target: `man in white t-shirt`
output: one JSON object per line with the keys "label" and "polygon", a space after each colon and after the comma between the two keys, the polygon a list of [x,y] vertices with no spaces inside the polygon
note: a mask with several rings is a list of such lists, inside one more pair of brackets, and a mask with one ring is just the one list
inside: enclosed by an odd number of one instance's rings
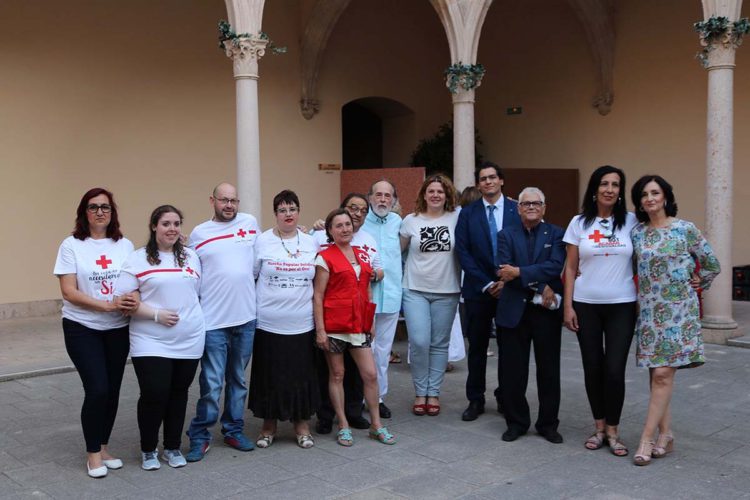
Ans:
{"label": "man in white t-shirt", "polygon": [[200,461],[210,448],[211,433],[209,429],[219,418],[219,401],[226,381],[224,408],[221,418],[222,432],[226,444],[241,451],[251,451],[254,443],[243,434],[244,421],[243,417],[248,389],[245,372],[252,354],[256,322],[256,304],[255,283],[253,278],[254,244],[259,232],[257,221],[252,215],[238,212],[237,190],[232,184],[222,183],[214,189],[209,201],[215,213],[212,219],[195,227],[190,236],[188,246],[196,251],[200,259],[203,271],[200,292],[201,305],[205,316],[206,332],[205,350],[201,360],[200,397],[196,406],[196,413],[187,432],[190,439],[190,450],[186,457],[189,462]]}

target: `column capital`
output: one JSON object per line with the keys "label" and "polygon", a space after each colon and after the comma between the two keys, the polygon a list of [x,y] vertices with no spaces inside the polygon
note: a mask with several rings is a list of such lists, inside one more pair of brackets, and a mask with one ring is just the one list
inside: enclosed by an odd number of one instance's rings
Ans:
{"label": "column capital", "polygon": [[223,45],[226,54],[233,62],[234,75],[235,79],[258,79],[258,63],[265,53],[265,50],[269,42],[268,38],[261,34],[249,36],[240,36],[231,40],[226,41]]}
{"label": "column capital", "polygon": [[471,99],[473,103],[474,90],[481,85],[482,79],[485,73],[484,67],[480,64],[463,64],[459,62],[448,67],[444,72],[446,79],[446,86],[454,96],[453,102],[457,102],[457,95],[471,93]]}
{"label": "column capital", "polygon": [[704,67],[709,70],[716,69],[733,69],[735,65],[735,51],[742,44],[743,38],[750,30],[750,24],[746,17],[732,22],[728,17],[713,15],[704,21],[695,23],[694,27],[699,35],[699,42],[703,48],[698,57]]}

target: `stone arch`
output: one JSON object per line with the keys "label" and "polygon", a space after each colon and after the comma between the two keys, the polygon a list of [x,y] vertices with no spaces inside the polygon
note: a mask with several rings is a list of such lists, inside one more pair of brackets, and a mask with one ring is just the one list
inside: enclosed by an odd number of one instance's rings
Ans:
{"label": "stone arch", "polygon": [[399,101],[379,96],[372,96],[349,101],[342,106],[342,164],[344,169],[395,167],[407,166],[412,151],[416,144],[416,117],[413,110]]}
{"label": "stone arch", "polygon": [[309,120],[318,112],[320,104],[317,98],[317,84],[320,67],[329,38],[340,16],[352,0],[318,0],[312,10],[301,40],[301,90],[300,109],[303,116]]}

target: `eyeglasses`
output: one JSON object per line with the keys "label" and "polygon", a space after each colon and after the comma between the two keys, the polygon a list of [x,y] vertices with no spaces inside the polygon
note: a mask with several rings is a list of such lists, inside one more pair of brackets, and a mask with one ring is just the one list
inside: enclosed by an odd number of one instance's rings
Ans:
{"label": "eyeglasses", "polygon": [[603,236],[608,239],[610,240],[614,237],[614,232],[609,219],[600,219],[598,222],[600,226],[605,232]]}
{"label": "eyeglasses", "polygon": [[93,204],[89,204],[87,207],[87,211],[90,213],[94,214],[101,210],[103,214],[104,213],[110,213],[112,210],[112,206],[108,204],[99,204],[101,205]]}
{"label": "eyeglasses", "polygon": [[231,198],[216,198],[215,200],[221,204],[224,205],[230,204],[230,203],[236,206],[238,205],[240,201],[239,199]]}
{"label": "eyeglasses", "polygon": [[292,215],[298,213],[299,211],[298,207],[289,207],[287,208],[277,209],[276,212],[277,214],[288,215]]}
{"label": "eyeglasses", "polygon": [[525,209],[532,208],[540,208],[544,206],[544,202],[540,201],[525,201],[523,202],[519,202],[518,204]]}
{"label": "eyeglasses", "polygon": [[367,214],[369,210],[368,211],[368,207],[362,207],[355,205],[350,205],[345,207],[350,213],[359,214]]}

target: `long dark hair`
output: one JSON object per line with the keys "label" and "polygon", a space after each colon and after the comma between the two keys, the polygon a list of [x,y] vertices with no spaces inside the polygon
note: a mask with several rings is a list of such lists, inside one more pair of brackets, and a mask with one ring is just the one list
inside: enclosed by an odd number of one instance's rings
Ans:
{"label": "long dark hair", "polygon": [[678,208],[676,202],[672,186],[661,176],[652,174],[648,174],[638,179],[631,189],[631,196],[633,203],[636,208],[636,216],[640,222],[645,223],[649,221],[649,217],[647,213],[643,211],[641,205],[642,194],[646,185],[652,181],[657,183],[662,190],[665,196],[665,212],[667,216],[673,217],[677,215]]}
{"label": "long dark hair", "polygon": [[620,169],[609,165],[605,165],[597,168],[591,175],[582,201],[581,212],[584,220],[583,227],[588,228],[598,216],[598,208],[595,199],[602,179],[606,174],[614,173],[619,176],[620,186],[620,192],[617,200],[613,208],[613,216],[614,220],[613,229],[618,230],[624,226],[627,214],[626,203],[624,195],[626,180],[624,172]]}
{"label": "long dark hair", "polygon": [[108,197],[111,208],[111,219],[106,231],[107,238],[117,241],[123,237],[120,227],[116,203],[111,192],[103,188],[92,188],[83,195],[77,208],[75,224],[72,234],[76,239],[83,240],[90,236],[90,230],[87,215],[87,208],[90,200],[95,197],[103,194]]}
{"label": "long dark hair", "polygon": [[[174,213],[178,215],[182,225],[183,220],[183,216],[182,212],[172,205],[163,205],[156,208],[152,213],[150,217],[149,228],[150,236],[146,248],[147,260],[150,265],[158,265],[162,262],[159,257],[159,252],[154,229],[163,215],[167,213]],[[185,249],[179,238],[174,244],[172,249],[176,266],[180,268],[184,267],[187,256]]]}

